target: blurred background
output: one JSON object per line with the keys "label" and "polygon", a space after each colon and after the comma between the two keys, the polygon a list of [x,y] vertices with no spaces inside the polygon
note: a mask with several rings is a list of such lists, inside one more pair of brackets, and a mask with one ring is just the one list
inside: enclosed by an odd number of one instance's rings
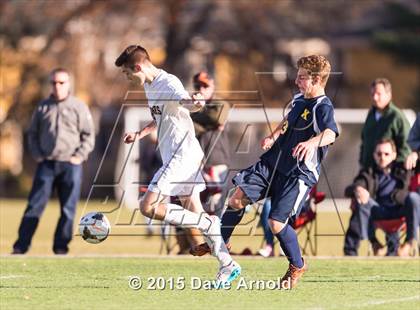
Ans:
{"label": "blurred background", "polygon": [[[154,64],[179,77],[188,89],[192,91],[192,76],[200,70],[208,70],[214,77],[219,95],[228,101],[234,91],[256,91],[257,100],[248,98],[236,99],[235,104],[246,105],[249,100],[270,108],[284,108],[294,92],[295,64],[299,57],[310,54],[323,54],[329,58],[336,73],[330,77],[327,92],[338,109],[368,109],[371,105],[368,85],[375,77],[386,77],[392,82],[394,103],[400,108],[418,111],[420,90],[420,0],[378,0],[350,1],[340,0],[218,1],[168,0],[157,1],[147,0],[126,1],[62,0],[58,1],[29,0],[25,1],[1,1],[0,7],[0,196],[4,210],[6,198],[20,199],[19,212],[23,211],[36,164],[30,156],[25,141],[25,132],[36,104],[48,94],[48,74],[53,67],[67,67],[73,75],[73,92],[89,105],[95,121],[96,146],[85,165],[82,193],[82,198],[96,199],[102,203],[112,202],[118,206],[120,198],[114,188],[119,186],[121,165],[129,158],[121,160],[121,139],[125,126],[125,109],[131,105],[145,104],[141,96],[135,100],[125,100],[127,90],[134,89],[114,65],[115,59],[126,45],[141,44],[149,51]],[[344,187],[351,182],[357,170],[361,121],[341,122],[342,135],[332,149],[325,163],[326,173],[321,177],[319,189],[327,192],[328,197],[342,198]],[[249,134],[246,156],[240,149],[244,124],[231,123],[227,128],[237,158],[234,169],[244,167],[254,161],[261,152],[254,146],[269,129],[267,124],[258,124]],[[360,110],[359,119],[365,119],[367,110]],[[139,115],[138,125],[148,117]],[[139,158],[130,158],[139,167]]]}

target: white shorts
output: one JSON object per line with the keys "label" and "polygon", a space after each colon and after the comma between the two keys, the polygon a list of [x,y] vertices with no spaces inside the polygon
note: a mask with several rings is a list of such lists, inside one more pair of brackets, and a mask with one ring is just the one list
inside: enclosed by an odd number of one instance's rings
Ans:
{"label": "white shorts", "polygon": [[181,161],[177,160],[171,160],[168,164],[164,165],[157,171],[148,187],[148,190],[157,193],[168,196],[188,196],[195,192],[202,192],[206,188],[204,179],[201,172],[201,162],[196,164],[189,162],[185,159]]}

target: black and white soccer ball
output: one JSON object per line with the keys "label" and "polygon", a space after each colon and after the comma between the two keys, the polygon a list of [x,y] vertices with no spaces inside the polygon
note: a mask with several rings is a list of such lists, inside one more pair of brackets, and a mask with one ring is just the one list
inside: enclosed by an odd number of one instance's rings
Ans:
{"label": "black and white soccer ball", "polygon": [[90,243],[96,244],[101,242],[105,240],[108,236],[110,232],[111,226],[109,221],[105,215],[99,212],[91,212],[81,217],[79,225],[79,230],[80,234],[84,240]]}

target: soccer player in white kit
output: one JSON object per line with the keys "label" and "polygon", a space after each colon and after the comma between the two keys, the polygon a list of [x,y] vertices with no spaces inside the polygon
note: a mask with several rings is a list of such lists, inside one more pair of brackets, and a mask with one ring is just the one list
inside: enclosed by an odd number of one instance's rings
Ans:
{"label": "soccer player in white kit", "polygon": [[[122,72],[133,82],[144,87],[153,121],[137,132],[126,133],[124,137],[124,143],[132,143],[146,136],[154,130],[158,130],[158,147],[162,157],[163,165],[154,176],[140,204],[140,211],[145,217],[161,220],[175,225],[198,228],[203,234],[211,249],[214,256],[218,259],[220,267],[216,278],[218,285],[227,285],[240,275],[241,267],[231,257],[221,236],[220,229],[220,221],[218,217],[208,215],[204,210],[201,203],[199,193],[205,189],[204,179],[201,174],[202,162],[204,155],[200,145],[196,138],[190,112],[197,112],[204,106],[205,102],[201,94],[195,94],[191,98],[178,78],[153,65],[146,50],[139,45],[131,45],[124,50],[114,63],[118,67],[122,67]],[[178,196],[183,207],[166,202],[168,196]]]}

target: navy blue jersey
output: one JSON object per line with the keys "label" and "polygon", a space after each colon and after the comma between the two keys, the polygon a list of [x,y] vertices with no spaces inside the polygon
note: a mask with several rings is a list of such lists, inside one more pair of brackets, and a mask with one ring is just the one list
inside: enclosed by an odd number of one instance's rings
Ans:
{"label": "navy blue jersey", "polygon": [[294,147],[301,142],[306,141],[328,128],[334,131],[338,137],[339,132],[334,117],[334,109],[331,100],[325,95],[313,98],[305,99],[302,94],[298,94],[293,98],[291,111],[287,115],[287,120],[281,132],[282,133],[267,152],[262,155],[260,158],[270,166],[277,169],[278,172],[286,176],[297,177],[303,180],[307,185],[312,186],[317,183],[319,178],[321,161],[325,158],[327,152],[328,146],[320,147],[314,152],[313,156],[305,161],[299,161],[291,155]]}

